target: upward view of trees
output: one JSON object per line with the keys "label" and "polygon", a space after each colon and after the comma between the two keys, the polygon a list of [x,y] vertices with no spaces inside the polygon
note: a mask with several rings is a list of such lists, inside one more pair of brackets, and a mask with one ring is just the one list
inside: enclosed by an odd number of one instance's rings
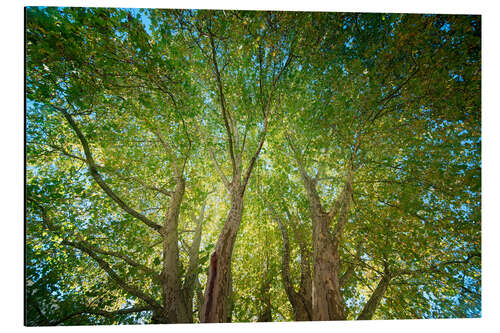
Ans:
{"label": "upward view of trees", "polygon": [[481,22],[479,16],[381,14],[28,7],[26,11],[26,325],[52,325],[277,321],[480,317],[481,313]]}

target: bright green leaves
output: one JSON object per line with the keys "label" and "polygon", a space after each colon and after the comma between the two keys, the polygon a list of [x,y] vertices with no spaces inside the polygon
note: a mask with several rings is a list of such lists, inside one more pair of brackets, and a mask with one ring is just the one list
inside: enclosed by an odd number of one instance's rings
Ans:
{"label": "bright green leaves", "polygon": [[[230,131],[239,135],[236,153],[242,152],[242,169],[247,167],[261,137],[267,100],[269,104],[269,124],[266,140],[245,194],[245,209],[233,256],[234,321],[255,321],[265,299],[261,284],[269,279],[273,320],[292,320],[293,314],[281,281],[281,233],[268,204],[273,204],[280,217],[296,216],[287,225],[291,242],[291,277],[297,288],[300,275],[300,240],[311,251],[311,222],[307,198],[298,168],[297,156],[308,174],[315,176],[322,206],[330,208],[341,191],[349,164],[355,165],[351,211],[340,243],[341,271],[345,272],[359,250],[362,261],[343,289],[349,319],[354,319],[375,287],[386,264],[395,272],[414,271],[394,278],[374,318],[396,318],[477,316],[480,311],[480,259],[469,255],[481,250],[480,18],[473,16],[206,11],[136,10],[93,8],[32,8],[27,8],[27,197],[36,201],[27,201],[27,267],[30,323],[44,323],[34,306],[38,305],[52,322],[94,300],[98,306],[112,311],[136,300],[120,290],[90,258],[64,246],[64,240],[79,240],[130,257],[160,272],[163,259],[161,237],[123,212],[90,177],[81,143],[55,106],[65,108],[71,113],[87,140],[104,181],[130,206],[161,225],[165,218],[176,164],[182,169],[187,183],[179,221],[180,272],[187,272],[189,253],[201,204],[209,193],[197,268],[203,290],[210,256],[227,212],[229,199],[221,183],[209,149],[213,149],[224,175],[231,175],[226,132],[220,106],[209,35],[211,31],[227,109],[233,123]],[[117,258],[107,258],[118,274],[160,299],[161,289],[147,274]],[[66,323],[128,323],[149,318],[145,315],[108,318],[97,316],[74,317]],[[38,204],[48,209],[57,231],[46,230]],[[273,83],[289,56],[291,60],[273,90]],[[429,266],[458,261],[433,272]]]}

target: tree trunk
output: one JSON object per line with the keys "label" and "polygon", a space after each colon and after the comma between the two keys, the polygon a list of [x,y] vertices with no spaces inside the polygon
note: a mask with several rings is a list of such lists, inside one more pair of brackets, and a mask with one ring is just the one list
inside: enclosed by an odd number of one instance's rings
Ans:
{"label": "tree trunk", "polygon": [[340,289],[339,278],[339,260],[338,251],[331,236],[329,228],[330,227],[331,217],[322,210],[320,199],[315,187],[315,183],[303,172],[302,177],[305,185],[309,200],[310,211],[313,227],[313,265],[312,306],[313,320],[322,320],[326,321],[337,320],[346,320],[344,305]]}
{"label": "tree trunk", "polygon": [[[290,275],[290,241],[288,236],[288,232],[279,215],[274,210],[273,206],[269,205],[278,222],[282,237],[282,262],[281,273],[284,287],[288,298],[292,306],[295,321],[312,321],[312,297],[311,286],[312,288],[309,254],[305,245],[305,243],[301,233],[296,229],[296,237],[299,241],[301,256],[301,276],[299,292],[296,292],[292,283]],[[289,220],[291,217],[289,214]]]}
{"label": "tree trunk", "polygon": [[[257,322],[272,322],[272,308],[270,290],[271,284],[273,278],[269,270],[269,255],[267,252],[265,265],[263,269],[263,274],[262,274],[259,299],[260,303],[260,308]],[[267,244],[267,238],[266,241]]]}
{"label": "tree trunk", "polygon": [[232,254],[236,237],[241,220],[243,208],[243,198],[240,186],[233,185],[231,189],[231,206],[225,223],[218,240],[215,250],[211,256],[207,281],[202,309],[202,322],[212,322],[214,323],[227,321],[230,305],[227,298],[231,295],[230,271]]}
{"label": "tree trunk", "polygon": [[193,308],[194,291],[198,278],[199,252],[201,241],[202,230],[206,203],[206,198],[203,202],[200,214],[197,219],[193,213],[193,219],[196,223],[196,227],[191,246],[189,252],[189,258],[188,269],[185,275],[182,290],[183,295],[187,313],[190,314],[190,319],[194,313]]}
{"label": "tree trunk", "polygon": [[384,275],[377,285],[377,287],[370,298],[365,305],[365,306],[360,314],[357,319],[360,320],[371,320],[386,291],[389,286],[391,280],[391,276],[385,273]]}
{"label": "tree trunk", "polygon": [[301,272],[300,285],[298,297],[299,299],[297,303],[298,305],[295,321],[312,321],[312,284],[311,265],[310,261],[311,257],[311,254],[306,245],[304,237],[301,230],[297,228],[296,231],[296,237],[299,241],[299,245],[301,256]]}
{"label": "tree trunk", "polygon": [[181,177],[176,177],[176,184],[174,192],[172,193],[163,231],[163,269],[161,274],[162,284],[162,294],[164,313],[153,315],[158,322],[179,323],[183,323],[192,322],[192,316],[187,313],[183,295],[181,289],[181,283],[178,270],[178,219],[180,211],[180,207],[185,189],[185,180]]}
{"label": "tree trunk", "polygon": [[339,259],[337,250],[334,246],[329,234],[328,226],[329,218],[325,215],[316,215],[313,219],[313,258],[314,262],[313,269],[314,273],[313,275],[312,298],[313,320],[345,320],[344,306],[338,277],[339,265]]}
{"label": "tree trunk", "polygon": [[269,292],[270,286],[271,285],[267,282],[262,281],[261,292],[261,309],[258,318],[257,322],[272,322],[272,306]]}
{"label": "tree trunk", "polygon": [[227,298],[227,313],[225,322],[229,322],[228,323],[232,322],[232,313],[234,304],[232,284],[232,272],[231,267],[230,265],[229,272],[229,294]]}

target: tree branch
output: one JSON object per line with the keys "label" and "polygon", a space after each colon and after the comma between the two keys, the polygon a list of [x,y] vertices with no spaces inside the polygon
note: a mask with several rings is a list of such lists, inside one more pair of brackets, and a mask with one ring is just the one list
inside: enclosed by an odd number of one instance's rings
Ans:
{"label": "tree branch", "polygon": [[115,173],[112,173],[114,174],[119,178],[120,178],[126,181],[131,180],[139,184],[143,187],[150,190],[155,191],[169,197],[173,194],[170,191],[163,189],[145,182],[141,179],[137,177],[133,176],[123,176],[119,174]]}
{"label": "tree branch", "polygon": [[276,88],[278,82],[282,74],[289,64],[293,56],[289,54],[286,62],[281,69],[276,77],[274,78],[269,96],[265,107],[264,116],[265,117],[264,122],[264,127],[261,136],[259,144],[257,149],[251,160],[245,175],[242,188],[242,194],[244,192],[250,176],[255,163],[259,155],[265,141],[265,138],[267,133],[270,107],[272,99],[272,96]]}
{"label": "tree branch", "polygon": [[386,291],[389,286],[392,276],[388,272],[384,272],[384,274],[378,284],[375,290],[372,294],[370,298],[365,305],[358,317],[357,320],[371,320]]}
{"label": "tree branch", "polygon": [[52,105],[57,110],[61,112],[79,139],[83,147],[88,167],[89,165],[90,174],[107,195],[113,200],[126,212],[144,223],[151,228],[158,232],[161,232],[161,226],[151,220],[145,216],[130,207],[107,185],[102,178],[98,171],[98,168],[94,160],[87,141],[85,137],[71,116],[66,109]]}
{"label": "tree branch", "polygon": [[339,279],[339,283],[341,287],[345,286],[346,284],[350,279],[354,273],[356,268],[361,261],[362,263],[361,257],[361,253],[360,255],[363,245],[363,241],[359,241],[354,258],[354,262],[352,262],[344,273]]}
{"label": "tree branch", "polygon": [[343,190],[339,197],[337,199],[334,206],[328,214],[329,217],[332,218],[336,216],[340,205],[340,213],[338,221],[335,226],[333,234],[333,239],[335,247],[339,245],[343,231],[344,227],[348,220],[349,211],[351,202],[352,190],[352,182],[353,174],[352,165],[352,164],[348,167],[346,179]]}
{"label": "tree branch", "polygon": [[[113,280],[126,292],[143,300],[153,308],[161,309],[161,307],[153,298],[132,286],[128,284],[111,268],[109,264],[97,255],[96,252],[105,253],[103,254],[112,255],[110,251],[104,251],[97,249],[93,246],[83,241],[74,242],[63,239],[61,244],[75,248],[76,248],[85,253],[95,260],[98,264],[110,277]],[[59,232],[48,216],[46,209],[35,200],[31,198],[27,199],[32,202],[41,210],[42,220],[46,227],[50,230],[58,234]],[[143,267],[149,271],[153,271],[148,268],[129,259],[129,264],[136,265]],[[124,259],[120,254],[120,258]]]}
{"label": "tree branch", "polygon": [[64,239],[61,244],[71,246],[78,249],[86,254],[96,261],[101,268],[109,275],[111,279],[115,281],[120,288],[132,295],[143,300],[154,309],[161,309],[161,305],[158,303],[150,296],[141,291],[125,282],[110,266],[110,265],[96,254],[92,249],[82,242],[70,242]]}
{"label": "tree branch", "polygon": [[288,143],[291,149],[292,149],[293,155],[297,163],[299,171],[303,179],[307,179],[312,180],[311,178],[306,171],[303,162],[301,154],[292,142],[291,138],[289,134],[290,133],[285,133],[285,136]]}
{"label": "tree branch", "polygon": [[150,122],[146,119],[145,120],[150,128],[163,146],[164,146],[171,157],[174,170],[174,176],[176,177],[180,177],[182,176],[182,172],[177,162],[177,158],[172,147],[163,137],[158,129]]}
{"label": "tree branch", "polygon": [[95,309],[86,309],[74,312],[70,314],[55,322],[49,324],[49,326],[57,326],[70,319],[76,316],[87,314],[99,315],[107,317],[110,317],[121,314],[128,314],[147,311],[152,311],[153,309],[151,307],[140,306],[136,307],[124,309],[121,309],[113,311],[107,311]]}
{"label": "tree branch", "polygon": [[222,170],[216,159],[215,153],[211,147],[209,146],[208,145],[208,149],[214,162],[216,169],[221,179],[225,186],[228,191],[231,191],[231,188],[230,183]]}
{"label": "tree branch", "polygon": [[90,249],[95,252],[98,253],[105,255],[112,256],[121,259],[125,262],[131,266],[136,267],[148,274],[152,277],[157,281],[161,281],[159,273],[156,272],[152,269],[131,259],[128,257],[118,252],[114,251],[110,251],[99,249],[99,248],[92,245],[87,242],[80,242],[82,243]]}
{"label": "tree branch", "polygon": [[395,270],[394,276],[409,275],[425,273],[436,273],[440,271],[442,267],[454,264],[464,264],[469,263],[471,259],[477,257],[481,257],[481,253],[477,252],[473,252],[468,255],[466,259],[462,260],[454,260],[446,261],[438,263],[431,264],[427,267],[416,269],[409,269]]}
{"label": "tree branch", "polygon": [[228,136],[228,140],[230,156],[232,164],[233,171],[233,175],[236,175],[236,161],[234,152],[234,148],[233,137],[229,121],[231,121],[230,116],[227,111],[222,82],[220,74],[218,67],[216,56],[216,49],[212,33],[210,29],[206,29],[208,30],[208,35],[210,40],[212,60],[214,66],[214,70],[216,78],[219,95],[222,113],[225,128]]}
{"label": "tree branch", "polygon": [[282,267],[281,269],[282,273],[283,284],[287,295],[291,303],[293,308],[295,309],[296,305],[297,292],[295,291],[291,280],[290,273],[290,242],[287,230],[281,218],[274,209],[273,205],[269,202],[267,202],[267,205],[271,211],[275,218],[278,224],[282,237],[282,242],[283,246],[282,251],[282,261],[281,259]]}
{"label": "tree branch", "polygon": [[194,221],[196,224],[192,243],[189,249],[189,259],[187,272],[186,272],[183,285],[182,287],[183,293],[186,297],[186,302],[192,302],[193,296],[193,291],[198,275],[197,271],[199,263],[199,252],[201,241],[202,230],[207,199],[208,195],[207,195],[202,204],[200,215]]}

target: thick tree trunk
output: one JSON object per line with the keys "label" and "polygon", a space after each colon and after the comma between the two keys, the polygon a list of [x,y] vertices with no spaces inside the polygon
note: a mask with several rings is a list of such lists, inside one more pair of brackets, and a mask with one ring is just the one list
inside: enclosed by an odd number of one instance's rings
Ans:
{"label": "thick tree trunk", "polygon": [[178,268],[178,219],[180,211],[180,207],[185,189],[185,180],[181,177],[176,177],[176,184],[174,192],[172,193],[163,231],[163,269],[161,274],[162,286],[162,293],[164,313],[155,315],[155,319],[159,322],[178,323],[183,323],[192,322],[192,317],[187,311],[181,288],[181,283]]}
{"label": "thick tree trunk", "polygon": [[323,212],[319,196],[315,187],[315,183],[302,171],[302,176],[308,197],[313,227],[313,270],[312,295],[312,304],[313,320],[346,320],[344,305],[340,289],[339,278],[339,259],[337,247],[334,243],[329,230],[330,226],[331,218],[327,213]]}
{"label": "thick tree trunk", "polygon": [[329,218],[325,215],[320,215],[316,214],[313,219],[313,258],[314,262],[313,267],[312,305],[313,315],[313,320],[345,320],[344,304],[340,290],[340,286],[338,277],[339,265],[339,259],[337,250],[334,246],[329,234],[328,226]]}
{"label": "thick tree trunk", "polygon": [[234,305],[232,279],[232,272],[231,267],[230,265],[229,272],[229,294],[227,298],[227,313],[225,322],[229,323],[232,322],[232,313]]}
{"label": "thick tree trunk", "polygon": [[225,223],[218,240],[215,250],[211,256],[207,281],[201,317],[202,322],[222,322],[226,321],[229,313],[230,304],[227,300],[231,293],[230,272],[232,254],[236,237],[241,220],[243,208],[243,198],[240,186],[233,185],[231,189],[231,206]]}
{"label": "thick tree trunk", "polygon": [[390,284],[391,276],[386,273],[379,282],[375,290],[370,298],[365,305],[365,306],[360,314],[357,319],[360,320],[370,320],[373,316],[385,293]]}

